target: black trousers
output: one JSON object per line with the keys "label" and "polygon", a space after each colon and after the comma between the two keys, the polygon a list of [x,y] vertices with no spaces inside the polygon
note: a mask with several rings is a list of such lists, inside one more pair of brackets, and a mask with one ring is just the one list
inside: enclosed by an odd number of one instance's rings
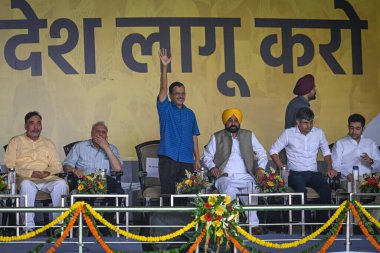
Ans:
{"label": "black trousers", "polygon": [[[159,173],[161,188],[161,194],[165,194],[169,195],[171,194],[175,194],[176,190],[176,182],[180,182],[185,176],[185,170],[192,172],[194,171],[194,165],[191,163],[184,163],[175,161],[170,158],[166,156],[161,156],[160,154],[159,159]],[[170,205],[170,197],[166,195],[163,199],[163,204],[166,206]]]}

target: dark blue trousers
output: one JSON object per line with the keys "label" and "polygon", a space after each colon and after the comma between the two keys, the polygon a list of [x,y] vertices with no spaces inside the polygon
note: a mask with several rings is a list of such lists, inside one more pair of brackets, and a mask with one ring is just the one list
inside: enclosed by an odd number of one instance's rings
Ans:
{"label": "dark blue trousers", "polygon": [[169,194],[175,194],[176,190],[176,183],[181,181],[185,176],[185,170],[192,172],[194,171],[194,164],[190,163],[177,162],[166,156],[159,155],[159,173],[161,188],[161,194],[167,195],[163,199],[163,206],[170,206],[170,199]]}
{"label": "dark blue trousers", "polygon": [[[331,204],[331,189],[328,183],[326,178],[322,176],[321,172],[316,172],[308,171],[302,172],[290,171],[289,180],[289,186],[294,189],[295,192],[303,192],[305,197],[305,203],[308,203],[306,198],[307,194],[306,186],[312,188],[317,191],[320,196],[319,200],[317,200],[317,204]],[[317,221],[325,223],[328,219],[328,210],[317,210]],[[305,212],[306,221],[310,221],[310,212]],[[299,198],[295,198],[295,203],[300,204],[302,200]]]}

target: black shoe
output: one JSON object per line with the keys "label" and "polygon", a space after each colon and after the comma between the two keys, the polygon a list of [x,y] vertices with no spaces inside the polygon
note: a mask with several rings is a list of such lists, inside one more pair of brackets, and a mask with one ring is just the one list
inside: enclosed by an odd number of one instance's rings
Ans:
{"label": "black shoe", "polygon": [[109,229],[105,227],[101,227],[100,229],[99,227],[99,230],[101,233],[103,237],[108,237],[112,236],[112,235]]}

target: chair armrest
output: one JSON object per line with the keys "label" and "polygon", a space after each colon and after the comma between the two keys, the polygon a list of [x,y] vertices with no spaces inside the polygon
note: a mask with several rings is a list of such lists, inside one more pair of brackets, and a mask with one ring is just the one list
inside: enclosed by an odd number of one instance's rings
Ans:
{"label": "chair armrest", "polygon": [[140,183],[140,186],[141,190],[145,191],[144,190],[146,189],[145,184],[145,177],[147,176],[147,172],[145,171],[138,171],[138,175]]}
{"label": "chair armrest", "polygon": [[111,171],[111,176],[117,176],[115,177],[119,176],[120,176],[120,177],[124,175],[124,172],[122,171]]}
{"label": "chair armrest", "polygon": [[328,182],[330,186],[331,189],[336,190],[340,188],[341,188],[340,185],[340,178],[341,174],[342,173],[338,172],[337,176],[336,176],[332,178],[328,177]]}
{"label": "chair armrest", "polygon": [[68,173],[66,172],[60,172],[62,173],[58,173],[58,176],[63,179],[66,179],[68,175]]}
{"label": "chair armrest", "polygon": [[120,184],[121,184],[121,178],[124,174],[124,172],[122,171],[111,171],[111,176],[115,178],[117,183]]}

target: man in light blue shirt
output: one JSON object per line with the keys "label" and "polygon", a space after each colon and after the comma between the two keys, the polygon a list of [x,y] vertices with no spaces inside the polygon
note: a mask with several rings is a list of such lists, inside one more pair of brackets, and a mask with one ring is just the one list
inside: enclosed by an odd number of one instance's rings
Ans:
{"label": "man in light blue shirt", "polygon": [[[74,145],[74,146],[67,156],[63,164],[64,171],[73,173],[76,177],[80,178],[86,175],[97,172],[98,169],[105,169],[107,177],[107,193],[124,194],[124,191],[119,183],[116,182],[116,179],[110,176],[111,171],[121,171],[123,162],[119,155],[118,150],[114,145],[108,143],[108,129],[104,122],[101,121],[94,124],[91,131],[91,139],[89,140],[82,141]],[[110,206],[115,206],[115,198],[106,198],[106,203]],[[108,212],[103,216],[109,221],[113,220],[114,213]],[[104,236],[109,236],[110,232],[102,227],[101,231]],[[89,199],[93,202],[94,198]],[[77,183],[77,180],[73,181]]]}
{"label": "man in light blue shirt", "polygon": [[[279,158],[279,152],[285,148],[288,162],[287,166],[290,171],[289,178],[289,185],[296,192],[303,192],[306,197],[307,192],[306,187],[312,188],[320,194],[319,204],[331,204],[331,190],[326,180],[317,169],[317,155],[320,148],[327,166],[327,173],[330,178],[337,174],[332,165],[331,153],[324,133],[321,129],[313,127],[314,114],[310,108],[304,107],[297,112],[296,116],[297,126],[285,130],[273,145],[270,150],[270,154],[277,167],[280,169],[285,166]],[[318,218],[320,222],[325,222],[328,218],[328,212],[324,211],[320,211]]]}

